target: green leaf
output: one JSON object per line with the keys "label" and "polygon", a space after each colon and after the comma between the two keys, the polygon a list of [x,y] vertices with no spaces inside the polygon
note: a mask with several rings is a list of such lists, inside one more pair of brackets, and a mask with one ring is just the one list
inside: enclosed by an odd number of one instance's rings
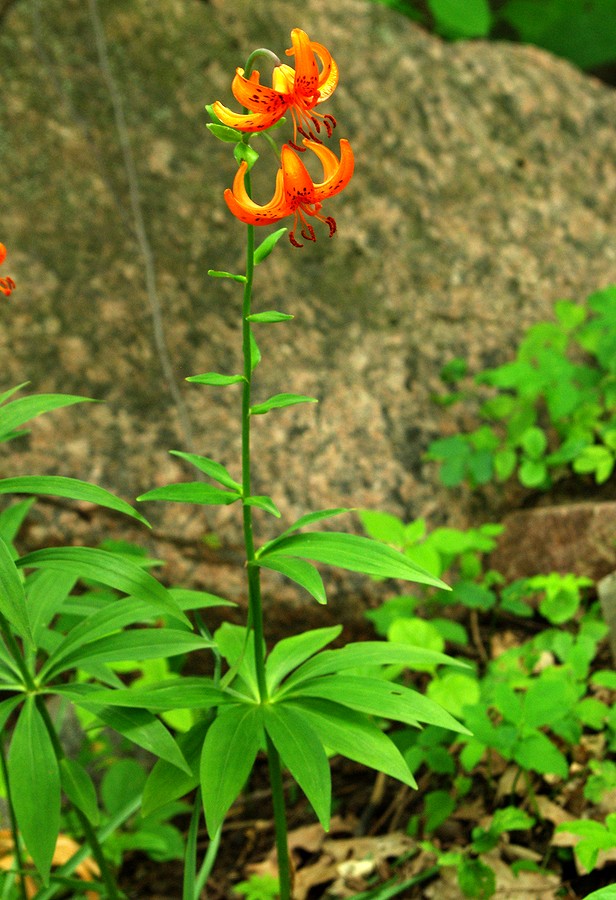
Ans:
{"label": "green leaf", "polygon": [[250,315],[246,317],[247,321],[259,323],[276,323],[293,319],[295,316],[272,310]]}
{"label": "green leaf", "polygon": [[342,632],[342,626],[338,625],[330,627],[307,631],[291,637],[283,639],[277,643],[268,655],[265,666],[267,687],[270,694],[274,692],[286,675],[337,637]]}
{"label": "green leaf", "polygon": [[278,409],[302,403],[317,403],[318,401],[314,398],[303,395],[288,393],[282,393],[273,396],[263,403],[252,406],[250,410],[252,415],[259,415],[264,414],[273,409]]}
{"label": "green leaf", "polygon": [[37,394],[15,400],[10,403],[0,407],[0,435],[10,433],[26,422],[48,411],[84,402],[97,402],[89,398],[60,394]]}
{"label": "green leaf", "polygon": [[442,589],[450,589],[442,581],[415,564],[403,554],[391,547],[361,536],[332,532],[308,532],[285,537],[275,542],[274,547],[266,545],[257,554],[259,562],[271,562],[272,557],[297,557],[304,558],[381,578],[397,578],[436,586]]}
{"label": "green leaf", "polygon": [[[252,633],[244,627],[225,622],[216,631],[214,637],[220,653],[230,666],[232,671],[241,678],[254,699],[258,701],[259,691],[256,670],[254,642]],[[224,678],[228,680],[229,672]]]}
{"label": "green leaf", "polygon": [[455,39],[462,38],[486,37],[490,31],[491,23],[491,12],[487,0],[428,0],[428,5],[435,18],[438,33],[446,37]]}
{"label": "green leaf", "polygon": [[441,676],[433,678],[427,688],[427,696],[455,716],[462,717],[465,706],[473,706],[480,701],[480,689],[478,680],[473,676],[455,672],[447,672]]}
{"label": "green leaf", "polygon": [[325,605],[327,601],[324,585],[320,574],[316,568],[306,561],[300,559],[271,556],[266,557],[264,561],[257,560],[256,565],[263,568],[267,568],[280,573],[300,585],[319,603]]}
{"label": "green leaf", "polygon": [[389,665],[401,665],[411,668],[415,665],[440,664],[464,667],[467,665],[444,654],[403,644],[378,641],[362,641],[362,642],[349,644],[340,649],[323,651],[302,665],[288,677],[282,688],[284,692],[309,679],[322,675],[330,675],[350,668]]}
{"label": "green leaf", "polygon": [[36,502],[34,498],[13,503],[0,512],[0,536],[4,539],[7,544],[11,544],[16,537],[32,506]]}
{"label": "green leaf", "polygon": [[28,615],[25,592],[23,582],[10,549],[0,537],[0,612],[13,627],[20,636],[33,648],[34,642]]}
{"label": "green leaf", "polygon": [[262,745],[263,735],[260,707],[256,705],[240,704],[220,712],[208,730],[203,746],[200,765],[200,779],[207,829],[211,838],[215,835],[229,809],[240,793],[252,769],[257,753]]}
{"label": "green leaf", "polygon": [[94,784],[89,774],[78,761],[64,757],[60,762],[61,785],[64,792],[73,805],[85,815],[92,825],[97,826],[100,820],[96,791]]}
{"label": "green leaf", "polygon": [[19,476],[0,480],[0,494],[13,493],[20,493],[62,497],[70,499],[92,503],[124,514],[136,519],[149,527],[147,520],[129,504],[102,488],[77,479],[59,476]]}
{"label": "green leaf", "polygon": [[546,482],[548,478],[547,468],[543,462],[537,462],[528,458],[523,460],[519,468],[518,475],[520,482],[524,487],[531,488],[542,487]]}
{"label": "green leaf", "polygon": [[290,772],[308,799],[324,829],[328,832],[331,813],[331,777],[329,764],[325,750],[319,738],[313,729],[308,718],[302,714],[301,708],[291,708],[282,703],[263,706],[263,724],[280,757],[283,764]]}
{"label": "green leaf", "polygon": [[251,360],[250,364],[251,372],[254,372],[261,360],[262,356],[255,337],[251,329],[250,334],[250,342]]}
{"label": "green leaf", "polygon": [[239,383],[245,381],[245,377],[242,375],[228,375],[212,372],[187,377],[185,380],[192,383],[196,383],[214,386],[222,386]]}
{"label": "green leaf", "polygon": [[8,771],[14,809],[18,825],[25,844],[44,883],[48,884],[52,860],[60,827],[61,790],[59,769],[52,743],[33,696],[28,696],[25,702],[14,729],[8,759]]}
{"label": "green leaf", "polygon": [[273,515],[277,518],[281,518],[281,513],[271,497],[262,495],[257,495],[243,498],[243,503],[245,505],[261,509]]}
{"label": "green leaf", "polygon": [[190,463],[202,472],[226,487],[231,489],[235,492],[241,491],[241,484],[232,478],[230,474],[222,464],[209,458],[192,453],[171,450],[170,454],[185,460]]}
{"label": "green leaf", "polygon": [[151,604],[153,610],[166,613],[185,624],[190,625],[189,620],[176,605],[167,590],[151,575],[129,559],[104,550],[84,547],[60,547],[35,551],[16,561],[19,568],[43,568],[73,573],[82,578],[88,578],[108,586]]}
{"label": "green leaf", "polygon": [[395,778],[416,789],[417,784],[398,748],[387,736],[364,715],[333,702],[301,697],[284,703],[287,708],[298,710],[309,723],[323,744],[331,751],[346,757]]}
{"label": "green leaf", "polygon": [[[283,227],[268,235],[254,251],[254,265],[256,266],[265,260],[270,254],[283,235],[287,232],[287,228]],[[254,321],[258,321],[251,316],[247,317]],[[268,321],[266,320],[260,319],[259,321]],[[273,321],[282,321],[278,319]]]}
{"label": "green leaf", "polygon": [[305,514],[298,519],[275,539],[269,542],[263,547],[261,552],[264,552],[266,548],[269,550],[283,538],[293,533],[310,524],[348,512],[352,511],[351,508],[333,508]]}
{"label": "green leaf", "polygon": [[332,701],[370,715],[397,721],[417,727],[419,721],[461,733],[470,734],[468,730],[454,719],[448,712],[432,700],[409,688],[380,679],[361,676],[331,674],[326,677],[320,677],[303,682],[293,689],[287,696],[309,696]]}
{"label": "green leaf", "polygon": [[209,725],[208,721],[200,720],[186,733],[179,736],[177,740],[180,749],[191,770],[191,774],[179,769],[165,760],[159,759],[153,767],[148,777],[144,788],[142,802],[142,813],[146,818],[163,806],[183,796],[193,789],[199,783],[199,763],[204,739]]}
{"label": "green leaf", "polygon": [[260,156],[255,149],[247,143],[240,142],[235,145],[234,152],[234,156],[238,165],[242,162],[246,162],[248,167],[249,172]]}
{"label": "green leaf", "polygon": [[231,702],[231,696],[213,684],[211,679],[196,676],[171,679],[144,687],[128,688],[90,692],[87,697],[88,705],[117,706],[133,708],[144,708],[158,713],[172,709],[205,709]]}
{"label": "green leaf", "polygon": [[237,143],[243,139],[243,133],[231,127],[225,125],[214,123],[207,123],[206,127],[218,140],[229,143]]}
{"label": "green leaf", "polygon": [[28,609],[34,640],[38,643],[45,629],[49,624],[52,618],[58,613],[70,594],[77,580],[77,576],[73,573],[64,573],[53,570],[41,570],[30,575],[26,583],[26,590]]}
{"label": "green leaf", "polygon": [[85,667],[91,662],[98,663],[140,660],[180,655],[214,645],[212,641],[190,632],[171,628],[159,629],[132,629],[104,637],[65,652],[62,643],[50,657],[44,667],[41,676],[49,679],[70,668]]}
{"label": "green leaf", "polygon": [[138,497],[138,502],[158,500],[206,505],[228,505],[237,501],[240,497],[239,492],[223,490],[200,482],[190,482],[188,483],[178,483],[156,488]]}
{"label": "green leaf", "polygon": [[93,713],[106,725],[123,735],[129,740],[147,750],[155,755],[188,772],[190,769],[172,736],[162,723],[150,713],[142,709],[113,708],[107,707],[100,708],[88,705],[88,698],[86,694],[83,698],[75,699],[75,703]]}
{"label": "green leaf", "polygon": [[520,740],[513,753],[513,758],[522,768],[542,774],[554,774],[563,779],[567,779],[569,768],[566,758],[542,732],[534,731],[533,733]]}

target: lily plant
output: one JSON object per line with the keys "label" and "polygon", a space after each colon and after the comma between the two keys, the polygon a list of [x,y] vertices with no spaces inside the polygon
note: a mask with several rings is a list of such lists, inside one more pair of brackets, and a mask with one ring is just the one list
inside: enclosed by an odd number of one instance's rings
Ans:
{"label": "lily plant", "polygon": [[[186,379],[209,390],[230,386],[237,391],[241,452],[234,472],[207,455],[170,451],[200,473],[201,480],[163,485],[137,499],[236,507],[244,530],[247,606],[246,625],[224,624],[212,635],[204,622],[207,607],[229,601],[186,589],[168,590],[128,558],[89,548],[49,548],[20,558],[12,542],[15,532],[13,519],[0,548],[0,725],[17,717],[7,762],[0,753],[6,780],[16,847],[30,856],[44,883],[37,900],[46,900],[57,892],[51,867],[59,826],[61,792],[79,813],[85,852],[92,852],[101,873],[101,889],[110,900],[120,897],[103,851],[104,835],[95,829],[96,790],[86,769],[67,759],[44,700],[54,693],[157,755],[140,801],[145,815],[190,794],[192,813],[187,837],[182,900],[198,900],[223,833],[225,817],[248,780],[258,754],[267,754],[278,860],[280,900],[293,897],[293,867],[288,848],[283,773],[286,769],[306,796],[324,830],[329,828],[331,805],[330,758],[338,753],[415,788],[415,778],[386,728],[391,721],[417,727],[427,723],[465,734],[467,730],[442,708],[410,686],[388,681],[386,667],[407,668],[457,664],[451,657],[406,643],[371,641],[341,645],[342,624],[288,635],[272,647],[266,647],[261,572],[266,568],[294,582],[316,603],[327,603],[319,563],[386,579],[400,579],[446,588],[441,581],[386,544],[359,535],[331,529],[331,520],[352,510],[340,508],[313,511],[286,525],[274,539],[259,541],[252,518],[255,508],[281,519],[275,498],[252,492],[252,417],[275,414],[277,409],[316,400],[287,390],[256,402],[253,393],[261,360],[257,339],[259,328],[287,326],[293,317],[285,311],[254,308],[253,277],[287,231],[283,226],[256,244],[256,230],[290,218],[289,242],[296,249],[317,239],[316,223],[325,225],[331,238],[337,229],[334,218],[322,211],[325,203],[345,189],[353,175],[354,156],[348,139],[339,140],[339,155],[327,146],[337,121],[320,110],[338,85],[339,69],[328,50],[295,28],[286,54],[295,58],[294,68],[267,50],[256,50],[235,74],[230,88],[244,110],[234,113],[219,101],[208,107],[211,134],[232,146],[238,169],[223,197],[234,218],[245,224],[245,269],[239,273],[210,269],[210,277],[231,279],[241,290],[242,368],[237,372],[206,372]],[[213,676],[180,675],[157,683],[126,686],[109,667],[113,662],[195,653],[213,654]],[[95,502],[143,520],[132,508],[98,488],[69,479],[24,478],[0,480],[0,492],[52,493]],[[271,201],[262,206],[251,199],[251,171],[260,158],[252,143],[259,136],[280,161]],[[14,438],[14,428],[31,415],[79,400],[51,395],[18,410],[10,391],[0,397],[0,432]],[[127,595],[121,602],[102,592],[89,605],[72,592],[80,577]],[[188,731],[174,736],[163,722],[166,712],[191,709],[194,723]],[[211,841],[203,861],[197,858],[197,837],[203,818]],[[316,156],[324,175],[315,183],[304,162],[304,153]],[[273,68],[270,87],[263,84],[256,62]],[[280,149],[276,140],[284,131],[287,113],[293,129]],[[0,281],[4,294],[15,286],[10,278]]]}

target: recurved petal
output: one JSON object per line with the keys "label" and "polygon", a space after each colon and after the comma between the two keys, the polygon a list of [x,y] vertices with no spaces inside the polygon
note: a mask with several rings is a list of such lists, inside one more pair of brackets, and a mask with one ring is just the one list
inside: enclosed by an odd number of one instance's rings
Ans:
{"label": "recurved petal", "polygon": [[260,225],[276,222],[292,213],[286,200],[283,182],[282,169],[278,170],[274,195],[271,201],[263,206],[256,204],[248,195],[245,185],[245,175],[248,167],[246,163],[242,162],[234,179],[233,188],[225,191],[224,196],[230,211],[239,219],[247,224]]}
{"label": "recurved petal", "polygon": [[328,50],[322,45],[316,42],[310,42],[314,52],[320,59],[322,67],[318,80],[318,84],[319,98],[317,102],[320,103],[327,99],[332,94],[336,87],[338,82],[339,72],[338,67]]}
{"label": "recurved petal", "polygon": [[294,209],[298,203],[314,203],[314,186],[311,178],[305,166],[301,160],[288,144],[284,144],[281,151],[281,160],[284,189],[287,201]]}
{"label": "recurved petal", "polygon": [[305,139],[302,143],[317,155],[323,165],[324,175],[323,182],[313,184],[314,199],[319,202],[338,193],[346,187],[352,177],[354,169],[354,156],[348,140],[340,139],[340,159],[328,148],[321,144]]}
{"label": "recurved petal", "polygon": [[257,132],[262,131],[272,126],[283,116],[284,106],[280,112],[272,113],[262,113],[254,112],[246,114],[242,114],[236,113],[226,107],[219,101],[215,101],[212,105],[213,112],[222,123],[230,127],[246,132]]}
{"label": "recurved petal", "polygon": [[250,78],[244,77],[244,69],[238,68],[232,83],[232,90],[235,97],[240,104],[250,111],[268,115],[276,114],[276,120],[282,116],[287,105],[283,96],[276,90],[260,84],[259,80],[260,76],[258,71],[252,72]]}
{"label": "recurved petal", "polygon": [[6,248],[4,244],[0,243],[0,263],[1,265],[4,261],[6,257],[7,253]]}
{"label": "recurved petal", "polygon": [[292,48],[286,50],[286,54],[295,56],[295,70],[294,91],[304,97],[313,97],[319,89],[319,72],[312,44],[308,36],[303,30],[296,28],[291,31]]}

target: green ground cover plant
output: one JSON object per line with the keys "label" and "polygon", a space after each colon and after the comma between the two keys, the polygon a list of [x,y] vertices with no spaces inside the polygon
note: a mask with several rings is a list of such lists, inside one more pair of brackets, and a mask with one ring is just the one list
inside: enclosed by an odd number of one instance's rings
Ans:
{"label": "green ground cover plant", "polygon": [[[504,482],[515,476],[526,489],[546,490],[567,473],[588,477],[598,484],[604,484],[613,473],[616,457],[616,285],[590,294],[584,304],[561,300],[555,304],[555,321],[536,323],[526,333],[512,361],[474,375],[474,385],[468,391],[458,390],[458,382],[467,373],[464,360],[454,359],[443,368],[442,376],[452,389],[437,399],[446,406],[461,400],[479,402],[479,416],[482,422],[475,431],[432,441],[425,456],[440,463],[440,477],[444,484],[454,486],[465,482],[475,487],[492,481]],[[481,402],[481,389],[484,385],[491,389],[491,396]]]}

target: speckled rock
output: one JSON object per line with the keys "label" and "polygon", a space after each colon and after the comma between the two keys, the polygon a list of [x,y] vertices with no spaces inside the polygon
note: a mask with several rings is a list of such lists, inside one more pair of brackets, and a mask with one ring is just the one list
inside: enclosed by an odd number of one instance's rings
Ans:
{"label": "speckled rock", "polygon": [[[2,388],[29,378],[34,390],[82,393],[106,401],[55,413],[35,422],[28,440],[2,449],[3,473],[50,472],[91,479],[129,499],[156,485],[193,477],[166,449],[195,449],[238,471],[238,391],[186,385],[185,376],[210,370],[233,372],[239,367],[239,286],[206,278],[208,267],[241,271],[243,230],[221,200],[236,167],[228,147],[210,138],[202,105],[215,99],[231,104],[231,74],[256,45],[283,52],[296,24],[330,48],[341,68],[341,81],[330,106],[339,123],[335,136],[350,138],[358,161],[352,185],[327,208],[338,221],[338,233],[298,251],[285,242],[256,273],[255,309],[283,308],[297,318],[290,324],[260,327],[263,355],[255,390],[257,401],[284,390],[313,395],[321,403],[272,413],[254,422],[255,490],[273,495],[287,523],[308,509],[342,505],[378,507],[408,518],[426,514],[431,523],[465,524],[470,501],[438,486],[434,467],[421,459],[430,439],[459,429],[464,414],[434,406],[441,364],[462,354],[474,369],[506,360],[525,327],[548,316],[556,298],[579,299],[616,279],[616,92],[535,48],[476,42],[443,44],[391,10],[360,0],[253,1],[249,3],[129,0],[122,4],[101,4],[112,70],[120,91],[136,160],[140,196],[156,279],[157,304],[148,295],[109,91],[99,65],[86,3],[23,0],[8,12],[0,38],[3,78],[0,136],[1,238],[11,251],[7,267],[19,288],[1,310]],[[127,529],[121,520],[68,512],[64,506],[41,504],[29,534],[30,542],[96,540],[108,526],[115,537],[133,534],[169,561],[166,576],[243,598],[238,508],[222,510],[148,504],[155,537]],[[359,583],[334,577],[331,588],[342,612],[351,616]],[[288,584],[267,581],[268,590],[291,603],[296,596]],[[203,548],[202,533],[216,533],[222,550]],[[273,519],[257,514],[260,533],[273,534]],[[268,200],[272,184],[256,180],[257,199]],[[487,507],[472,512],[487,519],[494,511]]]}

